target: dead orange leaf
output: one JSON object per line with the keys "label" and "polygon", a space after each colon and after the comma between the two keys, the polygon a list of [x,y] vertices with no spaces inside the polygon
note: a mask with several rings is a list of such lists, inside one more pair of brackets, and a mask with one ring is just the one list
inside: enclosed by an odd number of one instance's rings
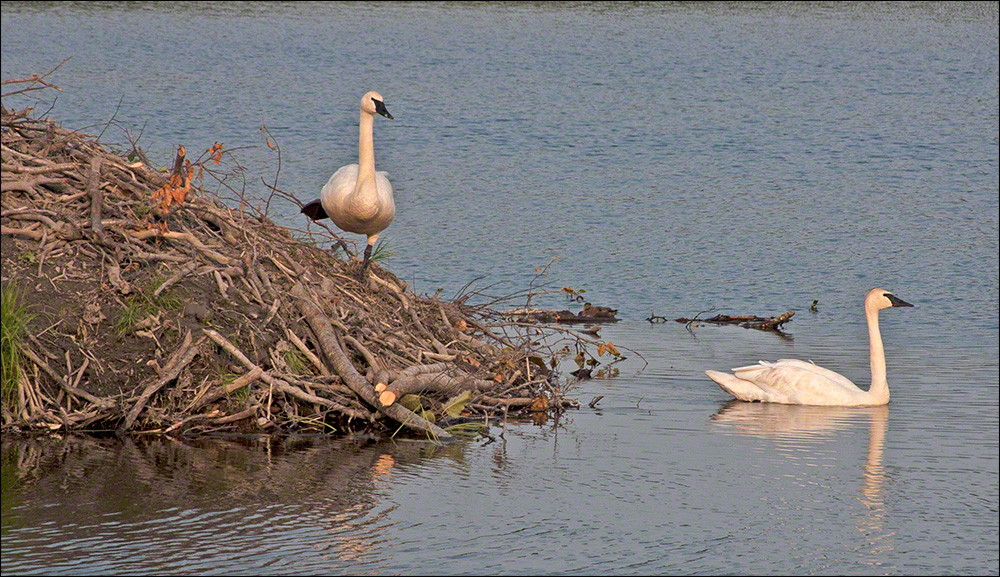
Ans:
{"label": "dead orange leaf", "polygon": [[533,401],[529,408],[530,412],[544,412],[548,410],[549,406],[548,398],[544,396],[537,396]]}

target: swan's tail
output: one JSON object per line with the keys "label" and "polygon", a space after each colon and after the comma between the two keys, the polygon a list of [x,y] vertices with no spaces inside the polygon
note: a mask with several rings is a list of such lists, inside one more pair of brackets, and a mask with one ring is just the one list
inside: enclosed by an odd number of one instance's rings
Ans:
{"label": "swan's tail", "polygon": [[329,218],[320,200],[315,200],[309,203],[308,203],[301,208],[301,213],[305,214],[314,221]]}
{"label": "swan's tail", "polygon": [[740,378],[734,375],[712,370],[706,370],[705,374],[716,383],[725,391],[737,399],[744,401],[765,401],[765,392],[751,382]]}

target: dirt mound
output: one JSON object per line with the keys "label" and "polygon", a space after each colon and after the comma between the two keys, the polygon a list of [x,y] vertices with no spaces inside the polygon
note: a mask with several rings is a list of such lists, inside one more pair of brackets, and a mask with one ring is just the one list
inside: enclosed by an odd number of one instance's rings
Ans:
{"label": "dirt mound", "polygon": [[296,237],[245,205],[231,209],[196,184],[226,152],[215,146],[194,163],[180,149],[172,172],[151,170],[147,164],[110,152],[91,137],[30,116],[32,112],[2,109],[2,271],[4,286],[28,314],[28,326],[18,348],[21,369],[10,402],[3,406],[3,430],[100,430],[170,432],[395,432],[403,425],[414,433],[445,439],[453,435],[443,428],[522,410],[544,415],[577,404],[563,396],[552,372],[555,354],[527,336],[523,323],[507,322],[485,306],[470,306],[467,296],[452,302],[416,295],[377,262],[361,277],[358,261]]}

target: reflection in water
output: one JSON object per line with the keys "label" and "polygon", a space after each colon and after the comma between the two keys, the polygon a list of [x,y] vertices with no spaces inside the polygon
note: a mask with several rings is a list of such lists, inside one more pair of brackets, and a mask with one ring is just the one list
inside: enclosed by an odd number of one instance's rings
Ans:
{"label": "reflection in water", "polygon": [[889,406],[865,407],[839,407],[788,405],[769,403],[752,403],[733,400],[711,417],[714,422],[727,425],[739,433],[770,439],[782,444],[794,444],[797,451],[808,450],[810,444],[830,439],[840,432],[852,429],[856,423],[867,419],[869,423],[867,454],[858,499],[866,508],[857,522],[857,529],[867,536],[871,555],[880,555],[892,550],[891,534],[883,534],[883,524],[886,510],[882,493],[885,476],[882,460]]}
{"label": "reflection in water", "polygon": [[[184,442],[172,439],[67,437],[62,439],[3,439],[3,544],[19,550],[18,557],[4,556],[4,571],[31,571],[44,558],[44,566],[53,571],[87,565],[111,571],[128,570],[186,572],[233,567],[242,570],[256,566],[280,571],[282,562],[301,572],[304,561],[327,563],[326,569],[357,566],[380,558],[378,543],[386,540],[387,518],[394,507],[383,504],[377,494],[387,477],[408,466],[443,456],[460,462],[464,457],[462,442],[445,446],[419,441],[388,442],[362,438],[338,439],[301,437],[208,438]],[[275,561],[258,542],[263,535],[276,535],[294,542],[293,551],[311,543],[303,558]],[[42,535],[29,528],[52,527]],[[303,538],[318,527],[324,532]],[[173,548],[180,558],[165,554]]]}

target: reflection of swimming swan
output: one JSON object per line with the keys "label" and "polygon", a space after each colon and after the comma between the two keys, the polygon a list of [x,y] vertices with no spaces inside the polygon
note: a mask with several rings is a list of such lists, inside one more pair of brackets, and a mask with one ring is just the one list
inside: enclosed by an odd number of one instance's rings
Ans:
{"label": "reflection of swimming swan", "polygon": [[[787,442],[811,454],[811,450],[802,448],[803,441],[826,441],[837,432],[853,428],[857,422],[867,418],[870,424],[867,454],[859,500],[867,508],[864,518],[859,521],[858,529],[871,536],[881,533],[885,507],[881,490],[886,476],[882,461],[889,409],[887,405],[864,407],[825,407],[746,403],[733,400],[711,417],[714,422],[731,426],[733,430],[741,434]],[[888,546],[883,542],[880,547]]]}
{"label": "reflection of swimming swan", "polygon": [[737,432],[763,438],[787,438],[799,440],[816,440],[828,437],[839,431],[853,427],[858,420],[867,417],[874,421],[880,418],[883,424],[888,410],[888,406],[868,407],[827,407],[774,404],[751,404],[732,400],[711,417],[713,421],[731,426]]}
{"label": "reflection of swimming swan", "polygon": [[371,252],[381,232],[387,228],[394,218],[395,210],[392,187],[385,172],[375,172],[373,145],[373,120],[376,113],[391,119],[380,94],[370,90],[361,99],[361,112],[359,126],[359,163],[342,166],[334,173],[321,191],[320,199],[311,202],[302,207],[301,211],[315,221],[329,217],[342,230],[367,235],[367,246],[365,250],[362,271],[368,266]]}
{"label": "reflection of swimming swan", "polygon": [[847,378],[835,372],[801,360],[783,359],[773,362],[761,361],[757,364],[733,369],[735,375],[709,370],[705,371],[708,376],[727,392],[740,400],[800,405],[855,406],[887,405],[890,396],[886,376],[885,356],[878,324],[878,312],[884,308],[914,306],[881,289],[873,289],[866,295],[864,306],[868,325],[870,345],[871,384],[868,391],[862,390]]}

